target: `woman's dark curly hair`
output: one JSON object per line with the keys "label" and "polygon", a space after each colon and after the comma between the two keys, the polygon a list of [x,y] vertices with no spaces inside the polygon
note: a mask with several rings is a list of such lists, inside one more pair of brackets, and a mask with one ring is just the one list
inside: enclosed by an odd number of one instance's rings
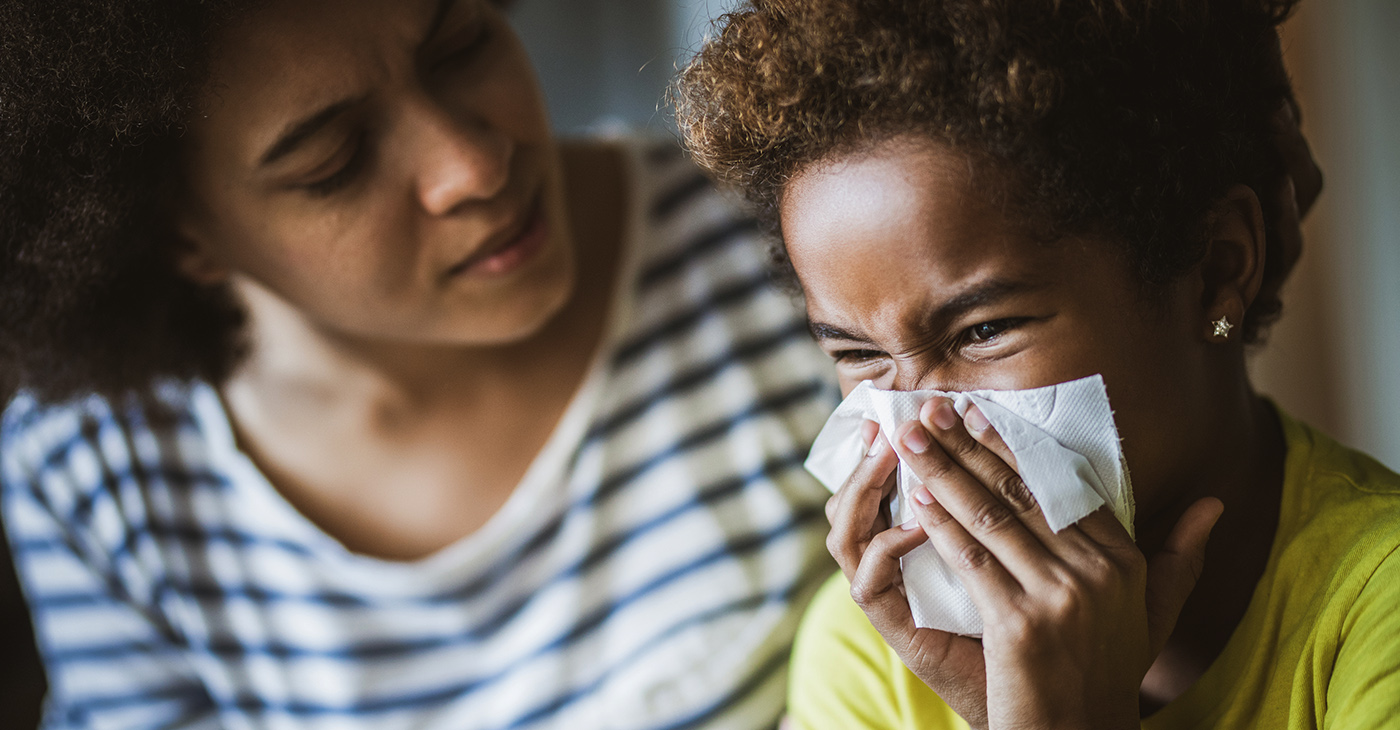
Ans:
{"label": "woman's dark curly hair", "polygon": [[[1207,215],[1231,185],[1243,183],[1256,190],[1269,221],[1278,215],[1270,195],[1282,182],[1283,164],[1273,145],[1271,120],[1283,103],[1293,103],[1275,31],[1297,0],[753,0],[719,20],[721,30],[688,65],[673,90],[680,126],[690,152],[719,179],[741,186],[774,231],[784,184],[814,162],[907,132],[926,135],[1002,173],[1006,197],[1037,234],[1051,239],[1070,234],[1108,235],[1123,241],[1142,278],[1149,284],[1166,282],[1201,261]],[[1281,309],[1276,295],[1255,301],[1246,316],[1246,338],[1251,340]],[[1283,278],[1282,257],[1269,257],[1265,277]]]}
{"label": "woman's dark curly hair", "polygon": [[8,0],[0,6],[0,379],[55,399],[86,390],[113,394],[144,390],[159,376],[222,378],[237,354],[240,314],[224,290],[198,287],[176,272],[167,206],[176,167],[177,141],[206,76],[206,58],[212,33],[239,8],[226,0],[73,0]]}
{"label": "woman's dark curly hair", "polygon": [[169,207],[177,181],[178,142],[208,76],[208,52],[219,30],[267,0],[6,0],[0,4],[0,393],[19,386],[51,400],[91,391],[113,396],[147,392],[160,378],[223,380],[240,356],[243,315],[225,287],[199,287],[178,273],[174,256],[180,245],[172,230]]}

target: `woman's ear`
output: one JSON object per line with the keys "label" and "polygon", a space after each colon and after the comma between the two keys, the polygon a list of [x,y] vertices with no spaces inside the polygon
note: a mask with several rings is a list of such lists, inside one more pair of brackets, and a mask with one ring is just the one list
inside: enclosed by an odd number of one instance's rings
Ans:
{"label": "woman's ear", "polygon": [[1263,281],[1267,241],[1261,205],[1254,191],[1244,184],[1231,187],[1213,209],[1208,220],[1206,253],[1199,269],[1203,287],[1203,308],[1206,319],[1200,330],[1208,341],[1222,343],[1239,338],[1234,329],[1243,324],[1246,312],[1257,297]]}
{"label": "woman's ear", "polygon": [[187,219],[181,217],[177,219],[174,234],[174,249],[173,254],[177,270],[188,279],[201,286],[211,287],[220,285],[226,282],[231,272],[227,266],[214,255],[212,248],[200,234],[197,227]]}
{"label": "woman's ear", "polygon": [[224,284],[231,274],[229,267],[215,254],[216,247],[211,244],[209,216],[201,201],[186,191],[177,191],[174,178],[167,182],[162,198],[165,211],[171,226],[171,252],[177,271],[189,280],[201,286],[212,287]]}

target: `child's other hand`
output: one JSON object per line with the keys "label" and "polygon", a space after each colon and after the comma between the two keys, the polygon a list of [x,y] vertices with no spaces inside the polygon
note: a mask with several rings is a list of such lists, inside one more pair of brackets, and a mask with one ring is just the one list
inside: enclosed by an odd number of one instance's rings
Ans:
{"label": "child's other hand", "polygon": [[[909,667],[946,700],[986,692],[985,723],[992,728],[1138,728],[1138,697],[1141,681],[1168,637],[1202,567],[1207,536],[1223,508],[1217,499],[1203,499],[1188,509],[1151,565],[1110,511],[1104,508],[1057,534],[1051,531],[1035,500],[1015,470],[1015,460],[993,428],[974,407],[962,420],[946,398],[925,403],[918,422],[907,423],[895,435],[893,448],[924,484],[911,501],[920,527],[966,587],[984,622],[983,642],[913,628],[906,602],[896,607],[885,584],[898,578],[897,556],[918,545],[918,540],[875,537],[852,578],[852,594]],[[983,667],[970,657],[975,646]],[[964,714],[976,726],[983,720]]]}
{"label": "child's other hand", "polygon": [[934,630],[916,628],[903,589],[899,558],[928,540],[924,532],[916,523],[911,530],[889,525],[882,505],[895,487],[896,454],[875,423],[866,422],[865,440],[870,447],[865,458],[842,488],[828,501],[826,511],[832,527],[827,540],[828,549],[837,561],[851,586],[852,595],[884,638],[906,664],[955,711],[975,727],[986,727],[986,687],[982,646],[977,640]]}

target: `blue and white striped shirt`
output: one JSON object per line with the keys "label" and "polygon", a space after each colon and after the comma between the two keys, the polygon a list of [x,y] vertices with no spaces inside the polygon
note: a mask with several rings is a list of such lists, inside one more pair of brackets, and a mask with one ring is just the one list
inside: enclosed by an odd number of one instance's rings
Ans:
{"label": "blue and white striped shirt", "polygon": [[170,384],[160,391],[161,408],[91,397],[53,406],[19,395],[4,414],[2,448],[5,519],[51,681],[47,728],[613,728],[772,728],[782,711],[787,659],[799,612],[831,567],[823,549],[825,492],[804,473],[801,460],[837,399],[829,364],[807,336],[801,307],[769,285],[757,231],[672,148],[632,149],[635,197],[624,271],[602,351],[557,428],[504,507],[475,534],[419,562],[389,562],[351,553],[290,506],[237,447],[219,397],[207,384]]}

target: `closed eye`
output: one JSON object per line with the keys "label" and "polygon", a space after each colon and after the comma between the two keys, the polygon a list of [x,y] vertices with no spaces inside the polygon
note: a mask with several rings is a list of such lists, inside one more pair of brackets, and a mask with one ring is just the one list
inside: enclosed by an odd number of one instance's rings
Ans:
{"label": "closed eye", "polygon": [[367,143],[364,134],[352,142],[354,148],[347,160],[340,168],[321,178],[313,181],[301,184],[299,187],[313,197],[328,197],[346,187],[350,184],[364,167],[368,157]]}
{"label": "closed eye", "polygon": [[477,24],[475,29],[465,34],[466,38],[462,42],[455,44],[454,49],[441,57],[433,65],[433,70],[457,68],[468,64],[476,58],[481,50],[492,39],[492,33],[487,22],[483,22]]}
{"label": "closed eye", "polygon": [[864,349],[852,349],[833,352],[831,355],[836,362],[846,364],[857,364],[871,361],[886,357],[886,353],[880,351]]}

